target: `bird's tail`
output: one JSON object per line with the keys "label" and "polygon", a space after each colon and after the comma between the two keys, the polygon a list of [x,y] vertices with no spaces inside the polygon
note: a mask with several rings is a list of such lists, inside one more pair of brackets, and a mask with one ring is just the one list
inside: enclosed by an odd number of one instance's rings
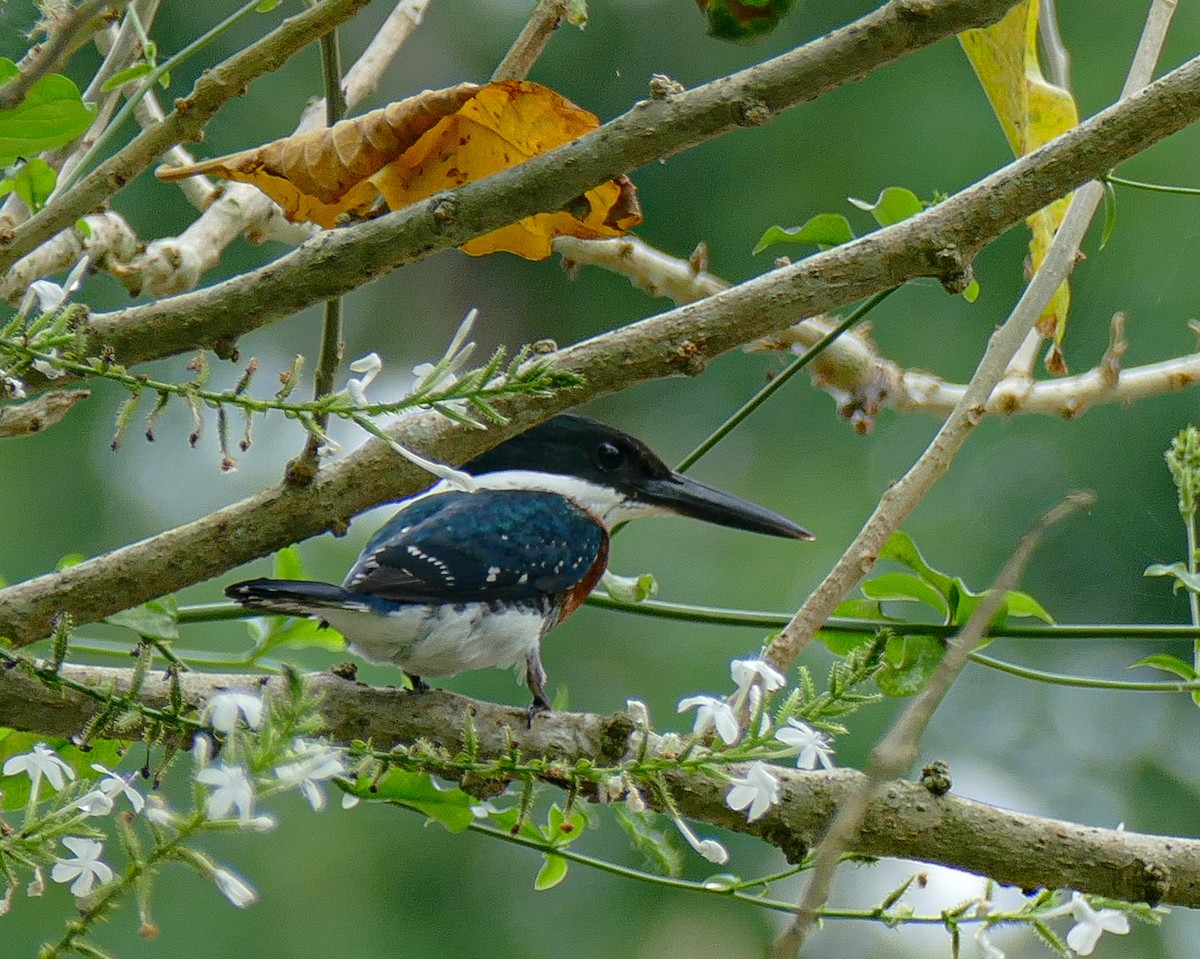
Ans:
{"label": "bird's tail", "polygon": [[225,595],[246,607],[261,612],[298,616],[321,616],[321,609],[342,607],[351,595],[344,588],[324,582],[259,578],[234,584],[226,588]]}

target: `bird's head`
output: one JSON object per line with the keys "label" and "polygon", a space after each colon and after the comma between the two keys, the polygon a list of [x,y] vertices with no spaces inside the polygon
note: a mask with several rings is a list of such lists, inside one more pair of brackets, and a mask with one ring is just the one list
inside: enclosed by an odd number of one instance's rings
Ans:
{"label": "bird's head", "polygon": [[624,520],[653,515],[680,515],[742,530],[801,540],[813,539],[807,530],[775,512],[696,481],[670,469],[645,443],[607,424],[574,413],[557,415],[472,459],[463,468],[488,488],[537,489],[559,493],[601,519],[609,528]]}

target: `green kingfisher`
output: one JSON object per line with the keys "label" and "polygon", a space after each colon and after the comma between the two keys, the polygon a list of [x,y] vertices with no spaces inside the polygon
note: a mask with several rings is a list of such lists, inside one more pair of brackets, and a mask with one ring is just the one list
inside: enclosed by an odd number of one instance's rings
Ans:
{"label": "green kingfisher", "polygon": [[464,464],[477,489],[470,493],[444,480],[401,502],[398,511],[372,537],[340,586],[326,583],[259,578],[230,585],[224,594],[254,611],[316,618],[343,634],[350,648],[369,661],[401,666],[417,690],[427,689],[421,677],[450,675],[487,667],[521,667],[533,699],[529,718],[549,708],[539,647],[544,634],[570,617],[606,572],[613,526],[630,519],[658,515],[682,515],[737,529],[801,540],[813,539],[808,531],[779,514],[674,472],[641,441],[611,426],[577,414],[560,414],[502,443]]}

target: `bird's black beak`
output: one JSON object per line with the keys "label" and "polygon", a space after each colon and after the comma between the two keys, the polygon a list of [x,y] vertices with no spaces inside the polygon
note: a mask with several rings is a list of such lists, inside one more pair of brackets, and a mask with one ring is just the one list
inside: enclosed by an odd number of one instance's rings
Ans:
{"label": "bird's black beak", "polygon": [[759,505],[708,486],[673,471],[667,477],[656,477],[639,484],[636,500],[674,514],[741,530],[800,540],[813,540],[813,534],[785,517]]}

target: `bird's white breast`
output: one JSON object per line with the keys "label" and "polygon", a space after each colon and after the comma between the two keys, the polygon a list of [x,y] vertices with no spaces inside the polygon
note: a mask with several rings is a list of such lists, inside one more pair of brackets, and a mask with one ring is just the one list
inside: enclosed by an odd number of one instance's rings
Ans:
{"label": "bird's white breast", "polygon": [[524,666],[528,657],[537,653],[540,641],[548,625],[547,617],[535,609],[525,608],[497,609],[481,602],[454,606],[404,606],[397,611],[383,616],[351,609],[330,609],[321,611],[325,621],[344,636],[352,650],[372,662],[396,665],[416,676],[449,676],[465,671],[491,667]]}

